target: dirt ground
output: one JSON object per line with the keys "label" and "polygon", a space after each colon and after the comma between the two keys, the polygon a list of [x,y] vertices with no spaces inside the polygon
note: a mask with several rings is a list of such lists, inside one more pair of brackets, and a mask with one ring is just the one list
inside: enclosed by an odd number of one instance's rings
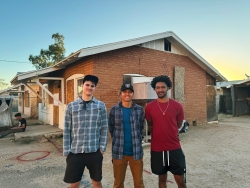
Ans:
{"label": "dirt ground", "polygon": [[[250,141],[249,137],[250,133],[250,116],[242,116],[244,117],[224,118],[217,124],[211,124],[200,126],[190,127],[187,133],[180,134],[181,145],[186,156],[187,170],[187,186],[190,188],[250,188]],[[62,139],[53,139],[52,142],[13,142],[10,138],[0,140],[0,188],[18,188],[22,187],[31,188],[65,188],[69,186],[63,182],[66,161],[61,152],[62,146]],[[145,188],[157,188],[157,176],[151,174],[150,165],[150,148],[145,146],[144,151],[144,172],[143,172]],[[111,146],[109,142],[107,151],[104,156],[103,171],[103,179],[102,183],[104,188],[111,188],[113,184],[113,173],[111,161]],[[87,169],[81,182],[81,187],[90,188],[91,185]],[[132,177],[128,167],[125,183],[125,188],[133,188],[133,183]],[[168,188],[173,188],[177,187],[174,181],[172,174],[168,174]]]}

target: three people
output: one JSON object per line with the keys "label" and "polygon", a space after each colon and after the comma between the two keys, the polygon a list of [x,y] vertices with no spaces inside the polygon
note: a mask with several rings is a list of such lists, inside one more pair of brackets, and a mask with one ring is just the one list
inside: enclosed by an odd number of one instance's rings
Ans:
{"label": "three people", "polygon": [[120,102],[111,108],[109,116],[109,126],[110,134],[112,138],[112,157],[114,177],[114,188],[124,188],[124,183],[127,166],[129,164],[132,174],[135,188],[144,188],[143,179],[143,159],[142,138],[144,126],[144,111],[142,107],[132,102],[132,98],[134,93],[133,86],[130,84],[122,84],[120,92],[121,102]]}
{"label": "three people", "polygon": [[180,128],[184,119],[184,114],[183,109],[181,104],[176,101],[167,97],[167,91],[171,89],[172,83],[169,77],[161,75],[154,78],[151,83],[152,88],[154,89],[158,97],[158,98],[147,104],[145,110],[145,116],[148,123],[149,129],[151,132],[151,169],[154,174],[158,175],[159,180],[159,188],[166,188],[167,172],[170,171],[174,176],[176,182],[179,188],[186,188],[185,177],[186,170],[185,157],[180,144],[178,136],[178,128]]}
{"label": "three people", "polygon": [[101,188],[102,170],[103,155],[106,150],[107,143],[108,129],[108,120],[106,107],[104,103],[100,101],[93,97],[93,92],[94,92],[98,82],[98,77],[91,75],[86,75],[83,80],[82,88],[83,90],[82,96],[73,102],[69,103],[66,110],[65,115],[65,121],[63,141],[63,155],[68,157],[66,159],[67,164],[65,174],[64,181],[71,184],[70,188],[78,188],[80,184],[85,167],[87,167],[89,171],[92,182],[94,188]]}
{"label": "three people", "polygon": [[[143,160],[142,137],[144,126],[144,111],[142,107],[132,102],[132,98],[134,94],[134,90],[132,84],[122,84],[120,91],[121,102],[112,107],[109,114],[109,122],[107,118],[107,112],[105,104],[92,96],[98,82],[98,77],[91,75],[84,76],[82,87],[83,91],[82,97],[71,103],[67,106],[65,118],[64,139],[64,150],[63,155],[67,157],[67,164],[64,181],[71,184],[71,188],[80,186],[80,183],[85,167],[88,167],[92,183],[94,188],[98,187],[102,187],[101,181],[102,177],[102,165],[103,155],[106,150],[108,127],[112,140],[112,157],[114,177],[114,188],[124,188],[124,183],[127,166],[129,164],[132,174],[135,188],[144,188],[143,177]],[[167,172],[172,172],[179,188],[186,188],[185,177],[186,169],[185,158],[180,145],[178,137],[178,128],[181,127],[184,116],[182,105],[174,100],[167,97],[167,92],[172,86],[172,82],[168,76],[157,76],[152,80],[151,85],[157,94],[158,98],[147,104],[145,111],[145,116],[151,131],[151,168],[153,173],[158,175],[159,179],[159,188],[166,188]]]}

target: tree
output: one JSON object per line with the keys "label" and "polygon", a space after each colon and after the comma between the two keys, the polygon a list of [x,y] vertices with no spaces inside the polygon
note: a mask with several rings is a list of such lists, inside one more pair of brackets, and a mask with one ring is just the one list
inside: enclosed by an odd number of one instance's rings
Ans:
{"label": "tree", "polygon": [[31,55],[29,57],[29,61],[31,61],[33,65],[34,65],[36,69],[39,69],[51,66],[60,61],[63,59],[64,59],[65,51],[66,51],[64,47],[64,36],[59,34],[60,33],[56,33],[52,35],[52,39],[54,39],[56,43],[49,45],[48,49],[42,49],[40,50],[40,54],[35,56]]}
{"label": "tree", "polygon": [[0,78],[0,90],[2,90],[6,89],[9,85],[8,83],[5,83],[5,80]]}

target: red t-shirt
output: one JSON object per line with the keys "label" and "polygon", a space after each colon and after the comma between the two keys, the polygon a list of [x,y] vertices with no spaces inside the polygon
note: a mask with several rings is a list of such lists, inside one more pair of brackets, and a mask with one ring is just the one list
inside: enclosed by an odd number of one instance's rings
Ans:
{"label": "red t-shirt", "polygon": [[[181,147],[179,142],[178,133],[178,128],[177,121],[183,121],[184,119],[184,114],[182,105],[178,102],[172,99],[169,99],[169,101],[165,103],[158,103],[157,99],[156,99],[146,105],[145,112],[146,121],[147,120],[152,121],[151,143],[151,150],[159,152],[160,151],[167,151],[179,149]],[[163,115],[164,110],[165,111],[165,115]]]}

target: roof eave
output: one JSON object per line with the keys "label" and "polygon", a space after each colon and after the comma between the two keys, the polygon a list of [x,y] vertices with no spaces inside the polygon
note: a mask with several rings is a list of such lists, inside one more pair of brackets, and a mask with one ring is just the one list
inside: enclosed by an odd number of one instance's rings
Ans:
{"label": "roof eave", "polygon": [[150,41],[151,41],[155,40],[172,36],[173,32],[171,31],[166,31],[168,32],[164,32],[152,35],[146,36],[128,40],[112,43],[102,45],[91,47],[81,49],[81,53],[80,53],[79,57],[83,57],[91,55],[109,51],[114,50],[136,45]]}
{"label": "roof eave", "polygon": [[25,72],[26,73],[16,75],[11,81],[11,84],[15,84],[20,83],[21,80],[30,79],[34,78],[35,77],[43,75],[51,72],[65,68],[66,65],[71,63],[74,62],[79,59],[78,56],[80,54],[81,50],[78,50],[78,51],[70,55],[66,58],[61,61],[50,67],[48,67],[41,69],[33,71]]}
{"label": "roof eave", "polygon": [[0,91],[0,94],[11,90],[20,86],[24,84],[21,83],[13,86]]}
{"label": "roof eave", "polygon": [[177,44],[180,48],[185,49],[185,51],[190,58],[201,67],[209,74],[214,77],[217,81],[227,81],[227,79],[223,76],[211,65],[197,53],[183,41],[173,32],[172,31],[169,31],[152,35],[137,38],[113,43],[86,48],[81,49],[81,54],[80,52],[79,57],[83,57],[96,54],[113,50],[127,47],[136,45],[163,38],[167,38],[172,42],[177,43]]}

